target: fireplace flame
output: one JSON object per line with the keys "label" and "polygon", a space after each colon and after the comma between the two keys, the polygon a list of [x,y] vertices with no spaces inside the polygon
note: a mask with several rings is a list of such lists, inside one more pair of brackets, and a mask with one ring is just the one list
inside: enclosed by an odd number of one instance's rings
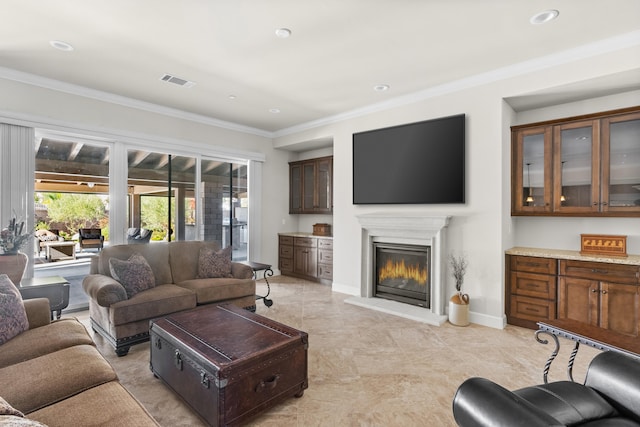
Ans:
{"label": "fireplace flame", "polygon": [[420,266],[419,264],[413,265],[406,265],[405,261],[402,260],[395,262],[391,259],[387,259],[385,264],[379,269],[379,283],[387,279],[411,279],[422,285],[426,285],[427,281],[427,270],[426,266]]}

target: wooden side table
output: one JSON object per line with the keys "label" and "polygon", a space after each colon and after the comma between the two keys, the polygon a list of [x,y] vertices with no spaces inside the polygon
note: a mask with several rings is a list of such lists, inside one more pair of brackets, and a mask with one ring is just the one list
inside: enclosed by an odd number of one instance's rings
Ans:
{"label": "wooden side table", "polygon": [[70,284],[66,279],[60,276],[50,276],[46,277],[42,277],[23,279],[20,283],[19,290],[23,299],[41,298],[45,298],[49,299],[50,307],[52,313],[51,318],[54,319],[54,312],[56,319],[60,319],[62,310],[68,307],[69,301]]}
{"label": "wooden side table", "polygon": [[251,267],[253,271],[254,279],[258,279],[256,272],[263,271],[263,278],[267,285],[268,290],[266,295],[262,296],[256,295],[256,300],[262,299],[265,305],[265,306],[269,307],[273,305],[273,300],[269,299],[268,296],[270,293],[270,285],[268,281],[268,277],[270,277],[274,274],[270,264],[266,264],[262,263],[247,261],[242,261],[242,263]]}

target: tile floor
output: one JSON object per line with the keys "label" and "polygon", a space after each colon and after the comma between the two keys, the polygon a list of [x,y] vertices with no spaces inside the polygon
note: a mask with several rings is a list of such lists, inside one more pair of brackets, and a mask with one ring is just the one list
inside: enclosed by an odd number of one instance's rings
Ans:
{"label": "tile floor", "polygon": [[[280,405],[257,416],[248,425],[263,426],[455,426],[451,409],[451,403],[458,384],[472,376],[487,377],[510,389],[541,383],[542,369],[552,348],[536,342],[532,330],[509,326],[502,330],[475,325],[457,327],[447,323],[440,328],[344,303],[348,295],[331,292],[331,287],[278,275],[270,280],[274,305],[268,309],[261,301],[257,301],[257,313],[307,332],[309,336],[308,364],[309,387],[301,399],[291,398]],[[186,405],[150,373],[148,366],[148,343],[134,346],[127,357],[118,358],[102,338],[96,335],[95,340],[100,350],[114,366],[122,382],[163,426],[201,426],[205,425]],[[566,361],[572,347],[570,342],[561,339],[561,351],[550,373],[550,380],[566,379]],[[574,367],[574,377],[581,382],[588,363],[597,351],[590,348],[581,348]],[[68,314],[79,318],[87,325],[87,312]],[[266,293],[266,284],[258,281],[258,294]]]}

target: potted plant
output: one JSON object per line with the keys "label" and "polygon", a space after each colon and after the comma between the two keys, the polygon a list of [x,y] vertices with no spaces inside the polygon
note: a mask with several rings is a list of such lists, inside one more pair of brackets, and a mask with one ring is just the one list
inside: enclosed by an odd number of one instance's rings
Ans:
{"label": "potted plant", "polygon": [[469,325],[469,298],[468,294],[462,292],[462,287],[468,264],[467,258],[463,255],[459,255],[451,254],[449,259],[453,277],[455,278],[456,293],[450,298],[449,305],[449,322],[458,326],[465,326]]}
{"label": "potted plant", "polygon": [[14,284],[18,286],[25,272],[28,260],[28,256],[19,250],[29,241],[30,234],[26,233],[24,221],[18,222],[15,217],[10,220],[9,225],[0,231],[0,274],[7,274]]}

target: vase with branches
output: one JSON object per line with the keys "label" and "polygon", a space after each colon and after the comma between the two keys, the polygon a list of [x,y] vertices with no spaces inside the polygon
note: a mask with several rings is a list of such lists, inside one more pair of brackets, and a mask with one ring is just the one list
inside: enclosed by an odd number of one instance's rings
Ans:
{"label": "vase with branches", "polygon": [[449,259],[452,274],[455,280],[456,293],[450,298],[449,305],[449,319],[450,323],[460,326],[465,326],[469,324],[469,298],[468,294],[462,292],[462,287],[468,264],[467,256],[461,255],[450,254]]}

